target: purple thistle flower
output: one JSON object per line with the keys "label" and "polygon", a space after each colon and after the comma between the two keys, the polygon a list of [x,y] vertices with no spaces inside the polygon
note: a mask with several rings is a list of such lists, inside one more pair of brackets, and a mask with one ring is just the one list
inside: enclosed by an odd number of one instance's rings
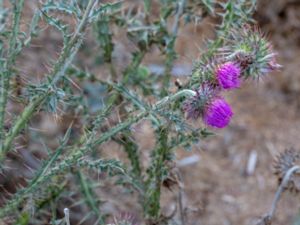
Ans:
{"label": "purple thistle flower", "polygon": [[219,67],[216,72],[216,77],[220,86],[224,89],[232,89],[240,87],[241,82],[240,81],[240,75],[241,71],[238,65],[234,63],[230,62],[227,62]]}
{"label": "purple thistle flower", "polygon": [[231,109],[229,104],[221,97],[214,98],[206,107],[203,115],[203,119],[205,123],[206,124],[213,127],[220,128],[226,127],[229,123],[233,115],[233,113]]}
{"label": "purple thistle flower", "polygon": [[183,105],[183,109],[186,113],[187,120],[191,118],[195,120],[203,116],[203,113],[205,108],[207,104],[214,95],[215,97],[216,91],[211,85],[204,83],[204,85],[203,83],[197,91],[196,89],[196,95],[191,97],[184,102]]}

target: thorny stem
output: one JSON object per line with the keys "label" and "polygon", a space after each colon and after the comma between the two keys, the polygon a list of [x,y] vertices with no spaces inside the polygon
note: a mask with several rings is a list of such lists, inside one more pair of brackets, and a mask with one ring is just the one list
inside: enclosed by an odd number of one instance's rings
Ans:
{"label": "thorny stem", "polygon": [[20,0],[19,2],[14,4],[14,19],[12,31],[9,44],[8,55],[8,59],[1,74],[1,79],[0,112],[0,148],[2,149],[3,147],[4,131],[5,111],[7,103],[8,98],[9,84],[12,73],[12,67],[15,61],[16,57],[18,53],[16,49],[17,49],[17,40],[19,31],[19,27],[21,15],[21,12],[24,5],[24,0]]}
{"label": "thorny stem", "polygon": [[161,193],[161,184],[163,180],[164,172],[166,169],[165,162],[168,158],[170,153],[170,149],[168,145],[168,127],[161,126],[158,130],[158,139],[154,150],[152,154],[152,162],[147,171],[148,177],[145,183],[146,185],[146,189],[145,196],[143,196],[144,212],[145,216],[151,224],[156,222],[159,217],[160,213],[160,204],[159,204]]}
{"label": "thorny stem", "polygon": [[[24,127],[29,119],[35,111],[38,106],[42,103],[44,99],[43,96],[39,96],[41,97],[37,97],[32,103],[32,104],[25,108],[24,110],[17,120],[14,125],[9,132],[8,135],[4,141],[3,146],[3,148],[1,148],[0,155],[0,162],[3,160],[6,154],[10,149],[10,147],[15,137],[19,134],[20,130]],[[33,107],[28,107],[31,106]]]}
{"label": "thorny stem", "polygon": [[116,72],[115,67],[112,62],[110,64],[109,62],[109,67],[111,75],[113,81],[115,81],[117,77],[117,70]]}
{"label": "thorny stem", "polygon": [[196,92],[192,90],[188,89],[184,89],[180,91],[179,91],[173,95],[171,96],[167,96],[165,97],[161,100],[155,104],[154,108],[155,110],[161,107],[165,104],[167,104],[181,97],[188,97],[195,96],[196,94]]}
{"label": "thorny stem", "polygon": [[[78,159],[83,157],[89,151],[93,149],[97,146],[103,143],[120,132],[128,128],[135,123],[139,121],[149,115],[149,111],[144,111],[136,116],[128,119],[122,123],[112,128],[108,131],[101,135],[100,138],[90,142],[81,148],[76,151],[71,156],[67,157],[60,163],[51,169],[47,174],[43,173],[43,176],[39,176],[30,186],[20,191],[20,192],[16,199],[12,199],[7,205],[0,210],[0,217],[2,217],[8,212],[10,208],[14,208],[24,199],[26,195],[34,190],[40,185],[47,181],[54,175],[61,171],[63,171],[67,168],[70,167],[76,163],[79,163],[79,167],[83,161]],[[155,104],[152,108],[153,112],[154,111],[166,106],[177,99],[184,96],[190,96],[196,93],[190,90],[185,89],[178,92],[171,96],[166,97],[160,101]],[[142,193],[142,191],[138,187],[134,187],[138,190]]]}
{"label": "thorny stem", "polygon": [[87,24],[90,12],[91,12],[94,5],[97,0],[90,0],[88,4],[82,19],[79,24],[74,34],[62,53],[54,67],[53,72],[50,74],[54,76],[53,77],[52,84],[54,84],[58,81],[65,70],[70,63],[70,60],[68,63],[68,59],[72,53],[72,49],[77,45],[78,41],[82,39],[82,33],[84,30]]}
{"label": "thorny stem", "polygon": [[[170,48],[174,49],[178,31],[179,27],[180,18],[182,15],[184,11],[185,3],[186,5],[186,0],[180,0],[180,2],[178,4],[178,10],[175,16],[175,18],[172,30],[172,37],[173,41],[171,41],[171,45]],[[162,95],[166,95],[164,94],[167,93],[167,89],[168,89],[171,76],[171,71],[173,63],[175,59],[174,53],[170,52],[167,56],[166,66],[165,75],[163,82],[163,86]]]}
{"label": "thorny stem", "polygon": [[[126,173],[125,169],[119,166],[109,166],[109,160],[99,159],[95,161],[83,160],[79,160],[72,164],[60,164],[57,166],[51,168],[51,169],[32,185],[26,187],[18,191],[17,192],[12,199],[9,200],[6,205],[0,208],[0,218],[2,218],[9,215],[12,210],[19,206],[26,198],[28,194],[36,192],[43,184],[43,187],[47,185],[52,178],[57,175],[65,173],[66,171],[70,169],[74,166],[78,169],[84,168],[89,169],[96,169],[98,172],[102,168],[109,167],[110,172],[112,170],[117,174],[121,174],[128,179],[132,178]],[[140,191],[137,187],[133,187]]]}
{"label": "thorny stem", "polygon": [[[58,166],[51,168],[48,173],[44,174],[41,178],[36,180],[33,184],[22,189],[15,193],[14,198],[10,199],[6,205],[0,208],[0,218],[2,218],[9,215],[10,212],[14,209],[27,197],[29,193],[34,193],[41,185],[46,183],[47,182],[53,177],[71,168],[75,164],[68,164],[64,165],[60,164],[60,166]],[[94,169],[99,167],[103,162],[105,163],[103,159],[101,159],[91,162],[87,160],[81,160],[77,162],[76,163],[76,167],[79,168],[85,168]],[[117,171],[122,174],[126,174],[124,170],[120,168],[113,168]]]}
{"label": "thorny stem", "polygon": [[176,36],[178,32],[179,24],[179,22],[180,18],[184,11],[185,3],[186,5],[186,0],[180,0],[182,1],[178,3],[178,9],[177,13],[175,17],[175,21],[174,22],[172,31],[174,36]]}
{"label": "thorny stem", "polygon": [[137,67],[138,68],[146,54],[146,49],[143,48],[142,50],[137,53],[135,60],[133,60],[129,66],[128,66],[124,72],[124,76],[123,81],[125,83],[127,83],[129,79],[129,76],[133,74],[132,73],[136,71]]}
{"label": "thorny stem", "polygon": [[78,179],[80,184],[81,190],[85,198],[85,200],[87,204],[95,214],[98,218],[99,224],[102,225],[104,224],[104,221],[102,216],[98,208],[97,199],[94,198],[94,193],[92,192],[93,190],[88,182],[89,182],[85,177],[83,173],[79,170],[77,173]]}
{"label": "thorny stem", "polygon": [[58,60],[55,64],[53,70],[50,74],[52,78],[51,84],[48,89],[45,93],[37,97],[24,109],[23,113],[19,116],[11,130],[9,132],[5,140],[0,152],[0,162],[3,160],[6,154],[10,149],[12,143],[14,139],[21,131],[37,109],[43,102],[51,92],[53,87],[61,77],[64,73],[64,72],[71,62],[81,43],[81,40],[83,35],[81,34],[85,28],[88,21],[89,16],[94,4],[98,0],[89,0],[87,7],[83,16],[74,34],[68,43],[64,48]]}

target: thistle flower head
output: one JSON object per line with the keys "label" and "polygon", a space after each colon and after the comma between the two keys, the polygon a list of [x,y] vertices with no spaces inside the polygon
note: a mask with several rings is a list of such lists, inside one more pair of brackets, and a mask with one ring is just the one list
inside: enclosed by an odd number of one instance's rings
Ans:
{"label": "thistle flower head", "polygon": [[193,96],[186,100],[183,104],[183,108],[186,113],[187,119],[191,118],[196,120],[198,118],[203,116],[204,111],[205,107],[211,99],[215,96],[216,92],[216,90],[210,85],[206,83],[203,83],[197,91],[196,89],[196,95]]}
{"label": "thistle flower head", "polygon": [[240,87],[240,67],[235,63],[231,62],[227,62],[218,67],[216,71],[216,78],[218,82],[219,85],[224,89],[232,89]]}
{"label": "thistle flower head", "polygon": [[223,62],[223,58],[219,57],[213,57],[215,56],[210,57],[206,57],[205,55],[203,56],[202,56],[201,60],[195,61],[193,66],[192,77],[192,83],[203,83],[213,81],[214,79],[215,68],[220,64]]}
{"label": "thistle flower head", "polygon": [[229,105],[223,98],[218,95],[218,90],[213,88],[214,87],[206,83],[205,82],[196,92],[196,94],[185,101],[183,107],[184,111],[186,112],[187,118],[197,119],[201,117],[203,119],[204,123],[210,126],[218,128],[222,128],[228,125],[233,114],[233,113]]}
{"label": "thistle flower head", "polygon": [[[291,168],[296,165],[300,165],[300,154],[295,149],[291,148],[290,148],[281,153],[276,157],[274,165],[274,173],[278,178],[278,182],[280,185],[287,171]],[[290,179],[288,184],[286,188],[290,191],[300,191],[300,179],[299,174],[294,174]]]}
{"label": "thistle flower head", "polygon": [[264,36],[259,30],[258,28],[252,28],[248,25],[245,25],[244,27],[238,30],[232,30],[231,35],[227,40],[227,44],[223,51],[227,59],[233,60],[240,65],[241,70],[243,78],[249,78],[258,79],[275,70],[279,69],[281,66],[276,63],[276,54],[273,50],[272,46]]}
{"label": "thistle flower head", "polygon": [[233,113],[229,104],[221,97],[216,97],[207,105],[204,112],[203,119],[205,123],[206,124],[210,126],[218,128],[222,128],[226,127],[229,123],[233,115]]}

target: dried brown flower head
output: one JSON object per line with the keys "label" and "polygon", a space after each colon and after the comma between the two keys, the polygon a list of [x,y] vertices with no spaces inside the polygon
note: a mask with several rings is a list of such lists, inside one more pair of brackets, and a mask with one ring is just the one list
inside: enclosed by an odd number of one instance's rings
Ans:
{"label": "dried brown flower head", "polygon": [[[278,177],[278,181],[280,185],[287,171],[294,166],[299,165],[300,167],[300,153],[293,148],[290,148],[281,153],[276,157],[274,165],[274,174]],[[300,174],[298,173],[294,173],[291,177],[288,184],[286,188],[290,191],[296,191],[296,192],[300,191]]]}

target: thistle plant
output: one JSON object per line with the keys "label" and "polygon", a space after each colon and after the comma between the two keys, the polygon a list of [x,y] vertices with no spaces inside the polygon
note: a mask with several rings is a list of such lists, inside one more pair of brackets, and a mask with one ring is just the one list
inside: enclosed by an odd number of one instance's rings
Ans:
{"label": "thistle plant", "polygon": [[[27,1],[17,0],[4,5],[0,0],[0,14],[7,20],[1,21],[0,32],[1,56],[0,65],[1,80],[0,99],[0,161],[2,175],[11,170],[8,162],[15,159],[11,155],[19,155],[17,149],[22,148],[31,155],[29,144],[24,147],[20,144],[18,137],[26,139],[28,143],[38,144],[42,143],[43,152],[47,152],[46,156],[39,159],[40,163],[22,186],[8,196],[0,209],[0,217],[7,221],[26,221],[22,223],[50,223],[57,224],[62,222],[62,210],[58,200],[71,199],[73,204],[62,206],[69,209],[67,221],[85,222],[105,225],[110,215],[102,211],[104,203],[96,190],[101,190],[103,182],[109,180],[115,183],[112,188],[120,186],[133,196],[137,196],[136,209],[140,211],[139,220],[147,224],[178,224],[175,217],[167,217],[162,214],[160,205],[162,184],[170,178],[172,164],[176,159],[175,151],[181,146],[188,148],[194,143],[212,134],[209,128],[220,129],[229,125],[234,112],[223,96],[224,92],[243,87],[243,81],[249,78],[258,79],[279,68],[271,45],[258,30],[251,28],[253,21],[251,17],[255,7],[255,1],[237,0],[229,0],[223,3],[208,0],[198,1],[176,0],[153,1],[145,0],[137,5],[124,1],[103,4],[97,0],[82,1],[76,0],[40,1],[33,5],[36,9],[27,30],[21,29]],[[177,91],[171,91],[172,83],[172,69],[178,55],[175,48],[180,27],[187,23],[197,23],[208,16],[221,18],[221,23],[215,26],[215,39],[207,41],[207,46],[200,58],[195,60],[192,73],[187,76],[187,80]],[[21,86],[21,96],[14,96],[14,79],[18,76],[22,76],[22,68],[17,65],[17,60],[24,60],[23,52],[47,29],[61,33],[61,48],[57,58],[52,61],[50,68],[38,81]],[[38,131],[30,129],[30,123],[44,113],[59,117],[65,115],[74,118],[62,135],[58,133],[54,140],[58,143],[54,149],[46,139],[38,142],[37,137],[42,137]],[[147,164],[141,160],[141,149],[135,137],[135,124],[149,121],[155,137],[155,145],[152,150]],[[115,56],[122,53],[118,52],[116,37],[118,32],[126,34],[126,40],[132,44],[129,63],[121,70],[114,61]],[[152,74],[145,62],[145,58],[155,48],[163,58],[164,66],[163,77]],[[127,161],[105,156],[112,152],[104,144],[117,144],[125,153]],[[79,219],[72,219],[72,205],[79,205],[86,216]],[[20,115],[8,111],[8,103],[22,108]],[[203,121],[203,125],[191,126],[189,119]],[[179,196],[178,198],[181,211],[181,224],[185,217]],[[95,69],[101,68],[109,73],[104,76]],[[120,221],[115,224],[130,224],[131,221]],[[223,12],[217,14],[217,7]],[[200,6],[202,14],[197,13]],[[91,37],[93,46],[88,42]]]}

